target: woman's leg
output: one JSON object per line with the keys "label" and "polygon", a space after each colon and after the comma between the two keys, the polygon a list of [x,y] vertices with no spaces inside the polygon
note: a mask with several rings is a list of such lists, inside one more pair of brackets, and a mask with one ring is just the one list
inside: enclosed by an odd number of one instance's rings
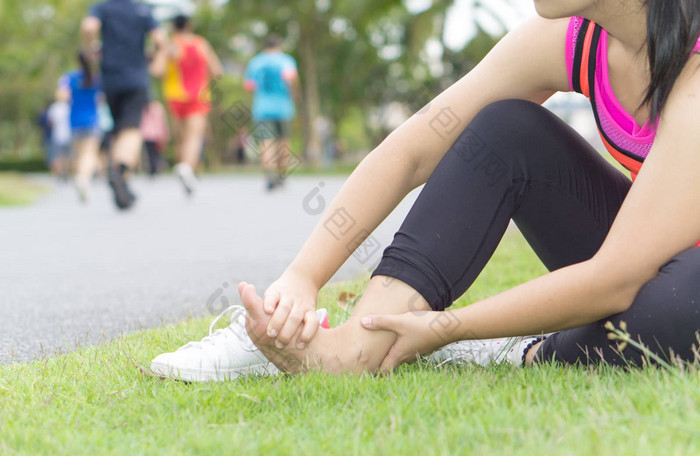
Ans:
{"label": "woman's leg", "polygon": [[[306,349],[269,350],[273,343],[264,332],[266,316],[252,305],[252,339],[275,364],[283,364],[310,356],[324,364],[326,370],[373,371],[378,367],[393,342],[393,334],[371,333],[361,328],[358,322],[362,316],[372,313],[397,313],[430,308],[442,310],[463,294],[479,274],[497,246],[512,218],[516,221],[530,243],[548,268],[553,269],[590,259],[600,247],[630,186],[629,180],[611,166],[582,138],[566,124],[544,108],[529,102],[510,100],[491,104],[478,115],[450,149],[434,171],[376,270],[350,321],[333,330],[321,331]],[[330,370],[327,363],[333,359],[339,361]]]}
{"label": "woman's leg", "polygon": [[174,111],[171,111],[171,115],[173,138],[173,144],[175,155],[175,160],[178,164],[182,157],[182,152],[183,134],[184,122],[181,118],[176,115]]}
{"label": "woman's leg", "polygon": [[89,135],[81,137],[75,141],[76,160],[75,171],[75,178],[76,186],[78,190],[80,199],[85,202],[89,197],[89,189],[92,178],[97,168],[99,148],[99,137],[96,135]]}
{"label": "woman's leg", "polygon": [[178,158],[180,162],[188,165],[194,170],[198,166],[206,132],[207,122],[207,114],[194,114],[185,118],[182,124],[182,135],[180,153]]}
{"label": "woman's leg", "polygon": [[602,362],[618,366],[634,365],[642,366],[647,356],[629,343],[621,352],[618,348],[618,341],[609,341],[605,324],[610,321],[617,329],[624,322],[631,339],[641,343],[665,361],[671,360],[671,354],[684,361],[698,360],[698,333],[700,326],[700,248],[692,248],[678,255],[660,269],[658,276],[643,287],[627,311],[586,326],[556,333],[543,342],[536,354],[537,361],[552,360],[568,364],[598,364]]}
{"label": "woman's leg", "polygon": [[187,194],[190,195],[194,192],[197,186],[197,180],[195,172],[199,164],[205,137],[207,125],[207,114],[199,114],[188,115],[182,122],[182,135],[178,158],[178,162],[174,169],[179,178],[182,183]]}

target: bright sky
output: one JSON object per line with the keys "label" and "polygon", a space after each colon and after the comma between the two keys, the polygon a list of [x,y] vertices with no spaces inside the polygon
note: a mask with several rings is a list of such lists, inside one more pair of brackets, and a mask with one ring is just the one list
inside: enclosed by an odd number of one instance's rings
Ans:
{"label": "bright sky", "polygon": [[[497,15],[509,31],[525,18],[535,14],[533,0],[490,0],[478,2],[489,6],[485,7],[474,8],[475,0],[457,0],[448,15],[445,40],[448,46],[455,49],[461,48],[476,32],[475,21],[478,21],[485,30],[495,35],[499,35],[504,32],[503,28],[493,16]],[[429,8],[434,0],[404,0],[410,11],[419,12]],[[491,11],[493,15],[487,13],[487,8]]]}
{"label": "bright sky", "polygon": [[[452,48],[461,48],[467,40],[471,38],[476,32],[474,20],[478,21],[486,31],[495,34],[499,34],[503,32],[501,25],[483,9],[478,10],[472,13],[474,0],[457,0],[449,14],[446,26],[446,35],[445,40],[447,45]],[[532,0],[489,0],[481,3],[487,4],[489,9],[502,20],[508,31],[526,18],[536,14],[534,8]],[[429,0],[410,0],[414,1],[431,1]],[[474,18],[469,17],[473,14]]]}

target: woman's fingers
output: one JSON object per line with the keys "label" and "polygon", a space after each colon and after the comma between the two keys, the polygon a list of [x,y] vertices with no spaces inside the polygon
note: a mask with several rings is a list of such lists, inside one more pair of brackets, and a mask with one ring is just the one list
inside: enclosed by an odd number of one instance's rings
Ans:
{"label": "woman's fingers", "polygon": [[273,314],[268,325],[267,331],[268,337],[277,338],[289,315],[292,309],[293,303],[293,299],[288,297],[282,297]]}
{"label": "woman's fingers", "polygon": [[282,327],[279,331],[279,335],[277,336],[276,345],[278,348],[282,348],[290,343],[295,335],[302,325],[304,318],[304,310],[298,306],[292,306],[292,307],[288,314],[287,318]]}
{"label": "woman's fingers", "polygon": [[379,371],[384,374],[391,373],[401,362],[400,355],[401,357],[400,350],[396,350],[396,343],[391,348],[382,362],[380,366]]}
{"label": "woman's fingers", "polygon": [[370,315],[362,318],[361,321],[362,326],[366,329],[373,330],[386,330],[398,333],[400,328],[401,315]]}
{"label": "woman's fingers", "polygon": [[400,336],[387,354],[380,366],[379,371],[383,373],[390,373],[401,364],[409,362],[413,362],[420,358],[420,353],[414,353],[410,347],[403,346],[401,336]]}
{"label": "woman's fingers", "polygon": [[280,295],[279,291],[274,290],[272,291],[266,291],[264,297],[264,305],[263,303],[264,311],[268,314],[273,314],[274,311],[280,299]]}
{"label": "woman's fingers", "polygon": [[[370,315],[362,318],[361,323],[364,328],[370,330],[380,330],[391,331],[399,334],[400,319],[400,315]],[[391,373],[402,361],[402,356],[401,351],[398,345],[402,337],[400,336],[392,346],[379,367],[379,372],[385,374]]]}
{"label": "woman's fingers", "polygon": [[297,342],[297,348],[302,349],[311,341],[317,332],[319,328],[320,323],[317,316],[315,311],[309,309],[305,314],[303,322],[303,329],[301,333]]}

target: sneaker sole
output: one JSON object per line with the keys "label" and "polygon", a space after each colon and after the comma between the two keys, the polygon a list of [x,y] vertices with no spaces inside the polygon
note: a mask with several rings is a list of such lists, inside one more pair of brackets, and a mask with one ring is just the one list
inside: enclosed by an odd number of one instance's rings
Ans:
{"label": "sneaker sole", "polygon": [[263,376],[276,375],[278,372],[277,368],[271,363],[263,363],[247,366],[243,368],[211,371],[198,369],[185,369],[177,368],[164,364],[151,362],[151,371],[159,377],[189,382],[205,382],[214,381],[219,382],[232,380],[242,376],[247,376],[254,375]]}

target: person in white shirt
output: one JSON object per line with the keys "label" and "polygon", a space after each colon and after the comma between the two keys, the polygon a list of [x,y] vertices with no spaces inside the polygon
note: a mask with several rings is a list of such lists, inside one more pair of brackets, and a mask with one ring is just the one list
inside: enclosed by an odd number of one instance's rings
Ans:
{"label": "person in white shirt", "polygon": [[70,143],[71,139],[70,116],[70,105],[68,101],[68,95],[63,91],[57,91],[55,100],[48,109],[47,117],[51,130],[51,134],[49,152],[49,164],[52,174],[64,178],[68,177],[70,165]]}

